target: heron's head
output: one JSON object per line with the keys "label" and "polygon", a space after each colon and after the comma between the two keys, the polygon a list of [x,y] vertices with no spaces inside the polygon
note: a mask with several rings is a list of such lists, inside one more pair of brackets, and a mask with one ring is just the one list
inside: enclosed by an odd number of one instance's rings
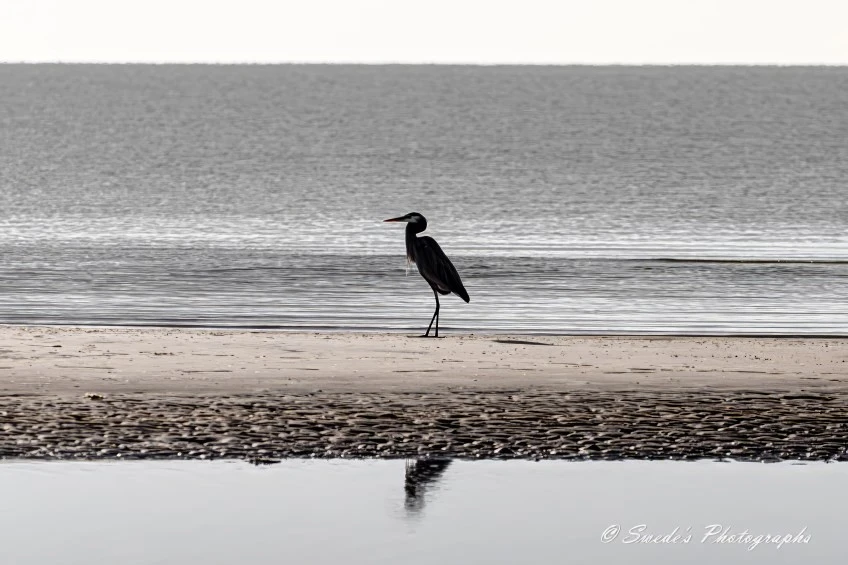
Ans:
{"label": "heron's head", "polygon": [[411,212],[400,217],[383,220],[386,222],[404,222],[418,224],[426,224],[426,220],[422,214],[415,212]]}

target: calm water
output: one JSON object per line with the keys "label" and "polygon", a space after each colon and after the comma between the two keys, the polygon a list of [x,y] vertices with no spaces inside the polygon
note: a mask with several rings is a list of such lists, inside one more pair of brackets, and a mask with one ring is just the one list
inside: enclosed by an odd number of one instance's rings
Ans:
{"label": "calm water", "polygon": [[[0,561],[17,565],[213,564],[432,564],[669,563],[835,564],[844,562],[844,491],[848,465],[830,464],[791,465],[696,462],[449,462],[405,473],[403,461],[289,461],[262,469],[236,462],[0,463],[0,539]],[[794,539],[781,545],[765,541],[765,536]],[[752,535],[751,541],[734,541],[730,535]],[[646,544],[649,535],[662,541]]]}
{"label": "calm water", "polygon": [[658,68],[243,66],[4,66],[0,75],[0,322],[182,325],[405,330],[425,326],[433,309],[431,291],[414,269],[406,276],[402,227],[379,221],[414,210],[429,217],[430,231],[455,262],[473,300],[468,306],[453,296],[443,302],[442,327],[456,331],[848,334],[848,68]]}

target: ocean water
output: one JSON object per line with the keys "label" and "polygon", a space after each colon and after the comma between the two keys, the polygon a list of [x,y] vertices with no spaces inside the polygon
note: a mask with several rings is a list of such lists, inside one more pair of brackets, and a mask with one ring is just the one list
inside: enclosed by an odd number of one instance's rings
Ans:
{"label": "ocean water", "polygon": [[5,509],[0,515],[0,560],[14,565],[130,565],[203,563],[208,565],[303,563],[318,564],[514,564],[587,563],[691,564],[744,563],[769,565],[802,563],[838,564],[844,561],[843,505],[837,504],[848,474],[846,464],[778,464],[650,461],[599,462],[455,461],[415,462],[410,472],[403,461],[322,461],[292,460],[263,468],[240,462],[171,461],[167,462],[0,462],[0,491]]}
{"label": "ocean water", "polygon": [[177,325],[303,329],[419,331],[426,327],[434,305],[431,291],[413,266],[407,273],[402,226],[381,221],[414,210],[426,215],[434,236],[454,262],[472,298],[469,305],[454,297],[442,299],[441,329],[450,332],[749,334],[848,334],[848,68],[686,67],[206,66],[0,65],[0,323]]}

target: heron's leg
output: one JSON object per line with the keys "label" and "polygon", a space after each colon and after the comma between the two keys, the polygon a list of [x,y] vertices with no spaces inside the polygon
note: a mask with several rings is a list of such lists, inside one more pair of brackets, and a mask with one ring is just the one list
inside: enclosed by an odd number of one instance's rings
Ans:
{"label": "heron's leg", "polygon": [[423,337],[429,337],[429,333],[432,326],[434,319],[435,321],[436,316],[435,311],[433,315],[433,316]]}
{"label": "heron's leg", "polygon": [[438,295],[438,293],[434,291],[434,295],[436,300],[435,321],[436,323],[435,333],[435,337],[438,338],[438,334],[439,316],[440,305]]}
{"label": "heron's leg", "polygon": [[436,308],[430,323],[424,337],[429,337],[429,333],[432,326],[435,319],[436,321],[436,332],[435,337],[438,337],[438,324],[437,320],[440,306],[438,297],[438,293],[434,289],[434,294],[436,302]]}

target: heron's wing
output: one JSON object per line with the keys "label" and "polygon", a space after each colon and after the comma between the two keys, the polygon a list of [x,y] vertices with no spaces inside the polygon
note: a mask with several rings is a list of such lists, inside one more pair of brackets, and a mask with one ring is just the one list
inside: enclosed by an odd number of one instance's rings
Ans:
{"label": "heron's wing", "polygon": [[425,279],[444,293],[452,292],[458,295],[466,302],[471,301],[454,266],[433,238],[425,236],[418,238],[415,261],[419,271]]}

